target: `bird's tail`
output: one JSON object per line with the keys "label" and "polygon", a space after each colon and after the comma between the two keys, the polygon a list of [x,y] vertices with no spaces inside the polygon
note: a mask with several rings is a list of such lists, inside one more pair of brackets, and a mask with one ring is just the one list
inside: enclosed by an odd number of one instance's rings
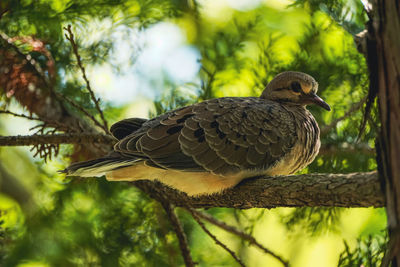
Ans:
{"label": "bird's tail", "polygon": [[105,157],[87,161],[74,163],[65,169],[59,172],[66,173],[67,176],[93,177],[99,177],[105,175],[107,172],[121,168],[128,167],[133,165],[140,159],[131,158],[133,159],[123,159],[119,157],[111,157],[107,156]]}

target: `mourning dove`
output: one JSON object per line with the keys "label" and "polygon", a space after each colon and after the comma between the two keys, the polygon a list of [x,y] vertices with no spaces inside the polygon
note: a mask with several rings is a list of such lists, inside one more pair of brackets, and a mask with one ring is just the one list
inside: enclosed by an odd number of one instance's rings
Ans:
{"label": "mourning dove", "polygon": [[304,73],[289,71],[278,74],[266,87],[260,97],[226,97],[213,99],[173,110],[149,120],[136,118],[122,120],[111,127],[111,132],[119,141],[115,144],[113,152],[105,157],[85,162],[74,163],[65,170],[67,175],[89,177],[106,175],[108,181],[157,180],[190,195],[200,195],[217,193],[236,185],[245,178],[260,175],[267,175],[271,176],[292,174],[302,169],[312,162],[320,149],[319,128],[314,118],[306,108],[307,104],[316,104],[329,111],[329,105],[316,95],[318,84],[312,77]]}

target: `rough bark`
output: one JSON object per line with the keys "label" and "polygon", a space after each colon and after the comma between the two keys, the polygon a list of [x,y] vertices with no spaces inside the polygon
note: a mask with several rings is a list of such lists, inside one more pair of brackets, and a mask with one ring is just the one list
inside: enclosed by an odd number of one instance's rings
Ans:
{"label": "rough bark", "polygon": [[226,191],[222,194],[218,194],[209,196],[193,197],[188,197],[185,193],[180,193],[159,183],[155,183],[148,181],[140,181],[133,183],[139,188],[154,198],[166,197],[172,203],[177,206],[190,206],[196,208],[222,207],[243,209],[256,208],[295,207],[315,206],[336,207],[382,207],[384,204],[384,197],[380,189],[378,177],[376,172],[368,173],[332,174],[310,174],[274,177],[255,177],[244,181],[234,188]]}
{"label": "rough bark", "polygon": [[[227,191],[223,194],[189,199],[184,195],[157,183],[141,181],[134,184],[157,199],[161,199],[165,194],[175,205],[182,206],[188,201],[192,207],[203,207],[262,208],[285,207],[318,206],[359,207],[382,207],[384,203],[376,172],[370,173],[336,174],[315,174],[272,177],[256,177],[249,179],[233,189]],[[110,135],[99,134],[74,134],[36,135],[28,136],[0,136],[0,146],[17,146],[47,144],[94,144],[99,147],[103,144],[112,144],[115,140]]]}
{"label": "rough bark", "polygon": [[[90,143],[107,144],[112,145],[116,140],[109,135],[102,134],[84,133],[79,133],[77,134],[64,134],[42,135],[38,135],[20,136],[22,135],[14,136],[0,136],[0,146],[29,146],[43,144],[86,144]],[[98,157],[102,156],[100,153]]]}
{"label": "rough bark", "polygon": [[388,218],[388,226],[390,239],[388,251],[382,266],[388,266],[390,261],[392,261],[392,266],[400,266],[400,151],[400,4],[399,0],[374,0],[373,5],[373,13],[369,15],[372,18],[368,26],[367,53],[367,58],[370,74],[370,95],[378,95],[378,99],[381,124],[381,129],[377,144],[377,151],[379,172],[385,193],[387,214]]}

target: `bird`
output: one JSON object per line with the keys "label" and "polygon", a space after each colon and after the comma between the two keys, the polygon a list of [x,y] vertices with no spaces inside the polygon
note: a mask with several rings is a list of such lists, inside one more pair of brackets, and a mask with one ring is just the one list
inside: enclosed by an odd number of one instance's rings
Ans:
{"label": "bird", "polygon": [[105,175],[108,181],[118,181],[156,180],[168,186],[192,196],[219,194],[235,186],[244,179],[260,175],[275,176],[293,174],[309,165],[320,151],[320,130],[315,119],[305,106],[315,104],[330,112],[330,106],[317,95],[318,84],[312,76],[302,72],[288,71],[278,74],[269,82],[259,97],[226,97],[211,99],[167,112],[151,119],[131,118],[122,120],[112,125],[110,131],[117,140],[112,152],[105,156],[97,159],[74,163],[62,171],[69,176],[96,177]]}

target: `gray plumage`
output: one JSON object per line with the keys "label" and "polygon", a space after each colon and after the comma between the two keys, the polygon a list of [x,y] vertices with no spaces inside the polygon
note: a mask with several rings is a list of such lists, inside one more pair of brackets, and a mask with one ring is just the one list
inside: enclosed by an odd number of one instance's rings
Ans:
{"label": "gray plumage", "polygon": [[[217,177],[228,177],[243,173],[239,181],[249,175],[266,174],[274,175],[295,173],[311,163],[317,154],[320,146],[318,124],[304,105],[315,103],[329,110],[329,106],[315,95],[318,85],[312,77],[306,74],[297,72],[286,72],[280,74],[270,82],[260,97],[228,97],[213,99],[174,110],[149,120],[135,118],[123,120],[113,125],[109,131],[120,141],[114,146],[114,152],[106,157],[92,161],[73,164],[65,170],[70,175],[92,176],[99,169],[98,175],[126,167],[144,163],[147,167],[191,173],[198,172],[209,173]],[[211,189],[202,193],[212,193],[216,191]],[[162,178],[152,177],[151,179],[158,179],[163,182]]]}

